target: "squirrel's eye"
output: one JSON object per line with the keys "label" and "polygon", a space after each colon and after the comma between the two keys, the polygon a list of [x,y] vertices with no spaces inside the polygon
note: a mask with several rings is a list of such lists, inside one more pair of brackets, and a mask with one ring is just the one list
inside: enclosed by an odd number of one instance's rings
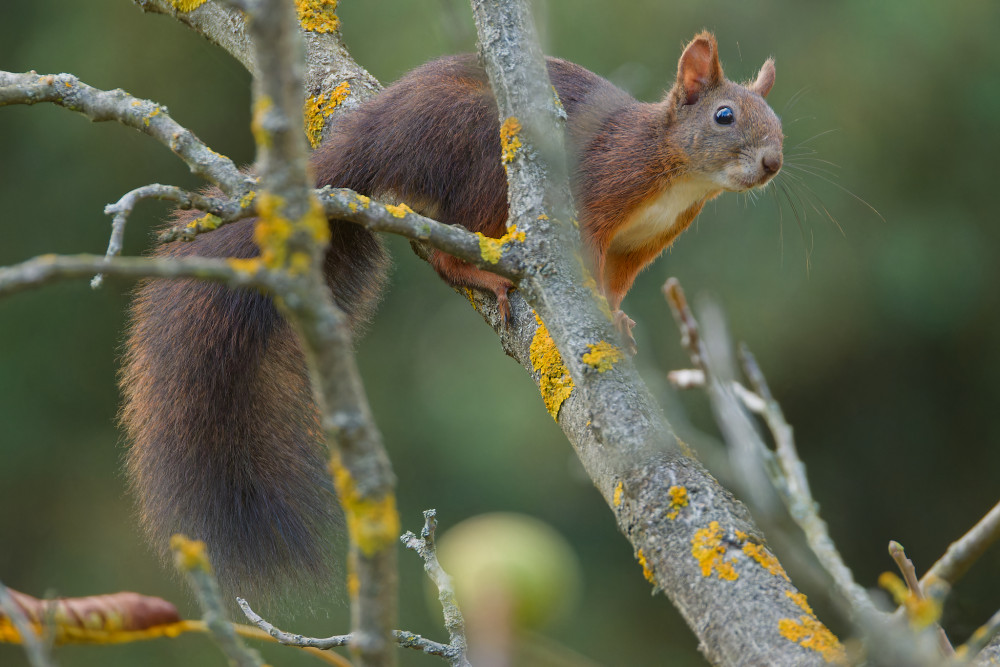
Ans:
{"label": "squirrel's eye", "polygon": [[719,108],[715,113],[714,117],[716,122],[721,125],[729,125],[733,123],[735,119],[734,111],[729,106],[724,106]]}

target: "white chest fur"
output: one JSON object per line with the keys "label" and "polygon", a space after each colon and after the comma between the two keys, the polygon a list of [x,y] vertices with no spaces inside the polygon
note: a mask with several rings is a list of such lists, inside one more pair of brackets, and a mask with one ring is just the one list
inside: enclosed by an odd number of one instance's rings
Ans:
{"label": "white chest fur", "polygon": [[619,253],[625,253],[645,247],[661,238],[671,238],[683,229],[672,229],[679,224],[678,218],[693,205],[719,189],[718,184],[706,179],[685,179],[674,183],[655,199],[636,208],[612,240],[610,250]]}

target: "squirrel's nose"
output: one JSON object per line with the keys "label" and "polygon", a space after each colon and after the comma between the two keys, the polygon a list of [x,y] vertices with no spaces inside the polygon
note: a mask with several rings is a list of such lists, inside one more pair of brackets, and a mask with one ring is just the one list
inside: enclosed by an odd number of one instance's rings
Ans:
{"label": "squirrel's nose", "polygon": [[761,165],[766,173],[772,175],[777,173],[780,169],[782,165],[782,157],[781,153],[765,153],[761,159]]}

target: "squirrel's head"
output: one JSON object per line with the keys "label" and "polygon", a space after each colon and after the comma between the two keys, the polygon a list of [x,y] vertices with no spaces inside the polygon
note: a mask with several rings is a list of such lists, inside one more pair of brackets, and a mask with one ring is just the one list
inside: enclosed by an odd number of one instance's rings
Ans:
{"label": "squirrel's head", "polygon": [[668,113],[667,123],[671,144],[681,150],[687,172],[709,178],[725,190],[742,191],[766,184],[781,169],[783,135],[780,120],[764,99],[775,81],[775,67],[772,58],[765,61],[755,81],[742,85],[725,79],[719,59],[716,38],[704,30],[688,44],[679,61],[677,79],[664,100]]}

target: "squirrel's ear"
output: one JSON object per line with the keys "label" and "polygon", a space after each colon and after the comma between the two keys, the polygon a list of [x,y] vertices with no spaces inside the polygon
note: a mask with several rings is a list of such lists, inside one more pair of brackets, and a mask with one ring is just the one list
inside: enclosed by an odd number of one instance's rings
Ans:
{"label": "squirrel's ear", "polygon": [[775,81],[775,67],[774,60],[769,58],[762,66],[756,79],[748,88],[762,97],[766,97],[768,93],[771,89]]}
{"label": "squirrel's ear", "polygon": [[694,104],[701,96],[705,90],[721,83],[723,79],[723,72],[719,61],[717,43],[715,37],[710,32],[704,31],[697,35],[686,47],[680,59],[678,67],[677,84],[683,88],[684,104]]}

